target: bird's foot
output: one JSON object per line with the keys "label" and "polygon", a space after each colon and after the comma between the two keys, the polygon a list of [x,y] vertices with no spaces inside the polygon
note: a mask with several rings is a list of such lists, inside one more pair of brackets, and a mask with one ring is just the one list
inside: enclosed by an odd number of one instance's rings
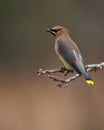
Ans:
{"label": "bird's foot", "polygon": [[61,67],[59,71],[59,72],[63,73],[68,70],[64,67]]}
{"label": "bird's foot", "polygon": [[71,73],[75,72],[71,69],[72,70],[66,70],[66,73],[63,75],[65,76],[70,73]]}
{"label": "bird's foot", "polygon": [[61,67],[59,71],[59,72],[64,73],[64,77],[65,76],[70,73],[71,73],[75,72],[71,69],[69,70],[64,67]]}

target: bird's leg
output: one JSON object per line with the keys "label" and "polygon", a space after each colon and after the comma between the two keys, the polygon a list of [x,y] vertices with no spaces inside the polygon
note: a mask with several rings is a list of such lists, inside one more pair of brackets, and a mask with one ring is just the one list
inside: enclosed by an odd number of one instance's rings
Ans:
{"label": "bird's leg", "polygon": [[[62,67],[59,69],[59,72],[64,73],[64,76],[66,76],[68,73],[73,73],[74,72],[73,69],[71,69],[69,70],[64,67]],[[65,73],[64,72],[65,72]]]}
{"label": "bird's leg", "polygon": [[64,67],[61,67],[59,70],[59,72],[63,73],[68,70]]}
{"label": "bird's leg", "polygon": [[66,73],[63,75],[65,76],[70,73],[73,73],[75,71],[73,69],[67,70],[69,69],[66,69]]}

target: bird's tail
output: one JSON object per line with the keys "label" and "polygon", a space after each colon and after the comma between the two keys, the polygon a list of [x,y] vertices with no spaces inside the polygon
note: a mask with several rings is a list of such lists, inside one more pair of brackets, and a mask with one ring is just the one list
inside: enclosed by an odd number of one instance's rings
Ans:
{"label": "bird's tail", "polygon": [[94,85],[94,81],[92,79],[88,79],[87,81],[86,79],[86,83],[90,85]]}
{"label": "bird's tail", "polygon": [[90,77],[88,73],[85,73],[84,76],[87,84],[92,85],[94,85],[94,82]]}

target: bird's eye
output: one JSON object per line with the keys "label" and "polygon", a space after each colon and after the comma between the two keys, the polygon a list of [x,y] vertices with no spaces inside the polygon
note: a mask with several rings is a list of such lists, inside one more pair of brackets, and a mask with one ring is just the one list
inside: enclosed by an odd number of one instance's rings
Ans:
{"label": "bird's eye", "polygon": [[60,29],[52,29],[50,30],[56,33],[60,31]]}

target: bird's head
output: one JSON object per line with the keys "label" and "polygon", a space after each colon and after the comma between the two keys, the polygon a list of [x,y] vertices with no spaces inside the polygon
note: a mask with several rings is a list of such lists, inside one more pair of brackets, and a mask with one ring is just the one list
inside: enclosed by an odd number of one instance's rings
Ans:
{"label": "bird's head", "polygon": [[62,35],[68,33],[68,30],[64,27],[60,26],[57,26],[50,28],[45,31],[52,33],[51,34],[56,37],[57,37]]}

